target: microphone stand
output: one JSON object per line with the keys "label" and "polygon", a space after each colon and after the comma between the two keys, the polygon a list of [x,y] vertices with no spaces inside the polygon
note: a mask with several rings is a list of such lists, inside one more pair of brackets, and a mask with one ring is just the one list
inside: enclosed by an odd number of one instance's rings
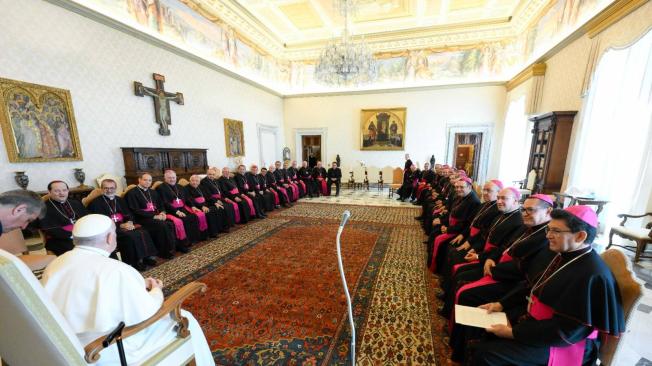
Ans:
{"label": "microphone stand", "polygon": [[348,313],[348,317],[350,325],[351,331],[351,365],[355,366],[355,337],[355,327],[353,317],[352,307],[351,300],[346,280],[343,266],[342,261],[340,241],[340,237],[343,231],[345,225],[351,215],[350,211],[346,210],[343,214],[342,218],[337,234],[336,243],[337,247],[338,265],[345,294],[347,302]]}
{"label": "microphone stand", "polygon": [[120,361],[121,366],[128,366],[126,359],[123,345],[122,340],[122,332],[125,326],[125,323],[121,321],[115,329],[110,333],[106,337],[103,341],[102,344],[104,348],[109,347],[114,339],[116,340]]}

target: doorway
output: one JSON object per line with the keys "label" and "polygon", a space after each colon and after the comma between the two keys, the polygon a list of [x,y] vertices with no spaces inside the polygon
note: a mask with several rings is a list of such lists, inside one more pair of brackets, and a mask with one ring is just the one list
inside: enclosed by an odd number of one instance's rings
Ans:
{"label": "doorway", "polygon": [[301,135],[301,142],[302,160],[307,162],[311,168],[315,166],[317,162],[322,160],[322,156],[321,135]]}
{"label": "doorway", "polygon": [[474,180],[478,180],[478,172],[480,160],[480,152],[482,148],[482,142],[483,134],[480,132],[473,132],[469,133],[455,133],[455,140],[453,165],[457,169],[461,169],[465,171],[468,177]]}

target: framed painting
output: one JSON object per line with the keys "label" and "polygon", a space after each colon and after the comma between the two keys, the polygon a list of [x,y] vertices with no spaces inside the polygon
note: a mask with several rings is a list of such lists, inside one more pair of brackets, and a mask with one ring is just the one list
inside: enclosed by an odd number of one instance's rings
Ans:
{"label": "framed painting", "polygon": [[226,119],[225,117],[224,122],[225,137],[226,155],[228,157],[237,157],[245,155],[244,136],[243,129],[243,122],[238,120]]}
{"label": "framed painting", "polygon": [[0,105],[0,124],[2,128],[4,140],[10,162],[37,162],[70,161],[82,160],[82,156],[70,92],[66,90],[40,85],[0,78],[0,95],[2,99]]}
{"label": "framed painting", "polygon": [[404,150],[405,142],[406,120],[406,108],[400,108],[374,109],[365,109],[361,110],[361,129],[360,133],[361,139],[361,150]]}

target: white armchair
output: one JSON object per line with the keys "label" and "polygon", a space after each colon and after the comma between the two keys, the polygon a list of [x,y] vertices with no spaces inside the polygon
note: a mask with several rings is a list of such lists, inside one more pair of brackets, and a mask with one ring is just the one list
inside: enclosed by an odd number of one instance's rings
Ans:
{"label": "white armchair", "polygon": [[[104,336],[84,347],[63,316],[49,298],[45,291],[27,266],[15,256],[0,249],[0,302],[2,309],[0,313],[0,356],[10,365],[34,365],[65,366],[87,365],[99,361],[102,349],[101,342]],[[196,281],[185,286],[167,299],[156,314],[139,324],[124,328],[123,339],[145,328],[162,317],[170,314],[179,324],[178,336],[171,342],[160,349],[151,358],[135,363],[141,365],[184,365],[194,362],[194,353],[190,335],[187,329],[187,319],[180,316],[180,306],[184,299],[197,291],[204,291],[206,286]]]}

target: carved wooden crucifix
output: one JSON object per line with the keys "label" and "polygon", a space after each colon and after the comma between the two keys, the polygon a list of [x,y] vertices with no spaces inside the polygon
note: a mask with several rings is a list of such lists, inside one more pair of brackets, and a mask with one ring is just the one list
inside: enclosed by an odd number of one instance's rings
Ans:
{"label": "carved wooden crucifix", "polygon": [[168,127],[171,123],[170,105],[169,101],[172,100],[180,105],[184,105],[183,93],[170,93],[165,91],[164,88],[165,77],[162,75],[154,73],[153,77],[155,81],[156,87],[152,88],[145,87],[139,82],[134,82],[135,92],[136,96],[151,96],[154,100],[156,122],[160,125],[159,132],[160,135],[166,136],[170,135],[170,131]]}

